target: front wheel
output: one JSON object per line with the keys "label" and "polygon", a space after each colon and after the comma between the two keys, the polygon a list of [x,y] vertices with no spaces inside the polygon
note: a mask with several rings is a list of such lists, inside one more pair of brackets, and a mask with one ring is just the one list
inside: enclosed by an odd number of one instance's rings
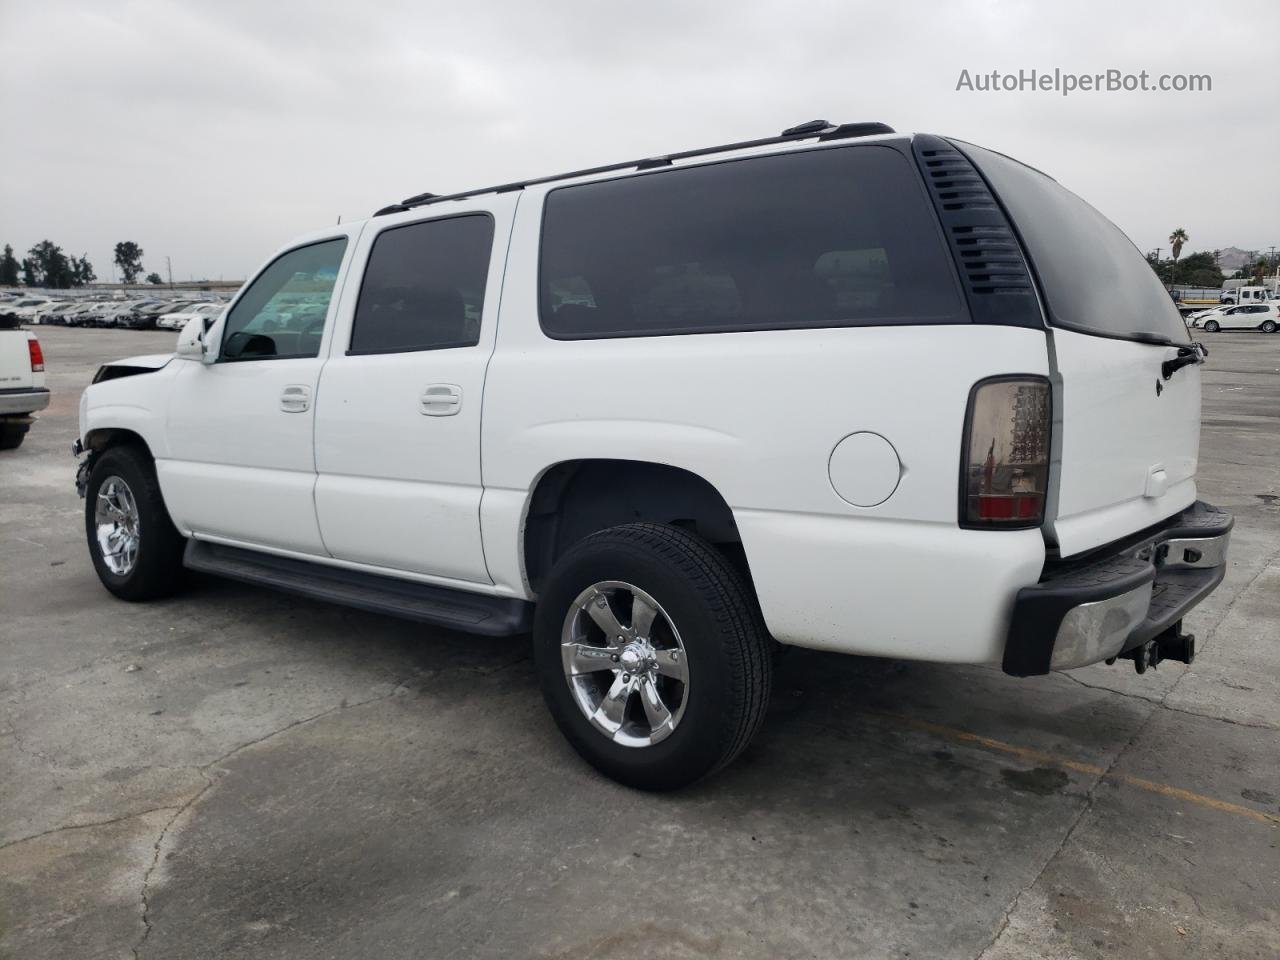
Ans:
{"label": "front wheel", "polygon": [[1262,332],[1269,334],[1276,332],[1277,328],[1276,321],[1268,320],[1262,323],[1261,328]]}
{"label": "front wheel", "polygon": [[633,523],[606,529],[573,545],[555,565],[539,600],[534,626],[535,662],[545,700],[562,733],[588,762],[617,781],[640,789],[667,790],[680,788],[728,764],[752,740],[764,717],[772,681],[771,645],[751,592],[728,560],[704,541],[678,528],[650,523]]}
{"label": "front wheel", "polygon": [[95,569],[103,585],[116,596],[132,602],[151,599],[172,594],[183,582],[182,554],[186,542],[173,525],[163,501],[151,458],[136,446],[112,447],[97,457],[90,474],[86,493],[85,520],[88,546]]}
{"label": "front wheel", "polygon": [[1215,333],[1219,331],[1220,327],[1219,323],[1213,320],[1209,320],[1204,325],[1204,331],[1211,333]]}

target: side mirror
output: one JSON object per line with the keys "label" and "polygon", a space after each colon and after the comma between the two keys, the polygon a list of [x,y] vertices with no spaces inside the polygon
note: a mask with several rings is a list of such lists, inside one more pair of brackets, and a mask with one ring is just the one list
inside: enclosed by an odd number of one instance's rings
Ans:
{"label": "side mirror", "polygon": [[201,332],[200,336],[203,350],[201,359],[204,364],[212,364],[217,361],[223,333],[226,316],[225,308],[215,319],[205,318],[197,318],[194,322],[199,323]]}
{"label": "side mirror", "polygon": [[180,358],[204,361],[204,338],[205,332],[201,318],[196,317],[188,321],[179,334],[175,351],[175,356]]}

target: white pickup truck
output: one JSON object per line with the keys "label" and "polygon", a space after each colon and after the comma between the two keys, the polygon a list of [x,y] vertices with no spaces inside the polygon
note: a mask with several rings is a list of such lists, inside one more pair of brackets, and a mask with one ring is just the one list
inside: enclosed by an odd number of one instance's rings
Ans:
{"label": "white pickup truck", "polygon": [[1049,177],[995,152],[934,136],[897,134],[883,125],[811,123],[772,137],[445,196],[416,195],[359,222],[324,228],[281,247],[218,318],[190,321],[174,353],[105,365],[82,397],[78,448],[88,547],[103,585],[122,599],[142,600],[174,591],[185,567],[480,634],[530,632],[544,697],[565,736],[600,771],[639,788],[675,788],[723,766],[747,744],[764,717],[776,644],[900,658],[997,665],[1019,677],[1127,657],[1141,671],[1162,657],[1191,662],[1195,645],[1181,618],[1222,580],[1232,517],[1196,499],[1201,349],[1141,255],[1112,223]]}
{"label": "white pickup truck", "polygon": [[32,415],[48,406],[50,394],[45,385],[44,358],[39,342],[29,330],[0,328],[0,450],[14,449],[20,446],[34,420]]}

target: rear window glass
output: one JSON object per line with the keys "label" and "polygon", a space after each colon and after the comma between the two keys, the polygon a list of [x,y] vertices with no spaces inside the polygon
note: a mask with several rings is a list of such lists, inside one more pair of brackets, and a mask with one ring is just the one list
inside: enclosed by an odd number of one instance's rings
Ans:
{"label": "rear window glass", "polygon": [[545,203],[539,286],[541,323],[546,334],[561,339],[639,336],[870,324],[961,322],[967,319],[953,273],[917,175],[908,161],[893,149],[867,146],[753,158],[562,188],[550,192]]}
{"label": "rear window glass", "polygon": [[1051,323],[1082,332],[1132,339],[1152,337],[1184,343],[1189,339],[1186,327],[1170,296],[1141,253],[1117,226],[1072,192],[1045,175],[1012,159],[965,143],[962,148],[989,181],[1009,213],[1040,278]]}

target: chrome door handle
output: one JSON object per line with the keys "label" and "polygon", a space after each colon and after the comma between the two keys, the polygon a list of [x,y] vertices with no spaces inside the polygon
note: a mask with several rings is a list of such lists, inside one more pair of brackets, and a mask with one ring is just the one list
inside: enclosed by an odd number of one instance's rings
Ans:
{"label": "chrome door handle", "polygon": [[419,410],[423,415],[434,416],[452,416],[459,412],[462,401],[462,388],[453,384],[434,384],[426,387],[419,398]]}
{"label": "chrome door handle", "polygon": [[280,400],[280,409],[285,412],[294,413],[305,412],[309,409],[311,392],[307,385],[285,385]]}

